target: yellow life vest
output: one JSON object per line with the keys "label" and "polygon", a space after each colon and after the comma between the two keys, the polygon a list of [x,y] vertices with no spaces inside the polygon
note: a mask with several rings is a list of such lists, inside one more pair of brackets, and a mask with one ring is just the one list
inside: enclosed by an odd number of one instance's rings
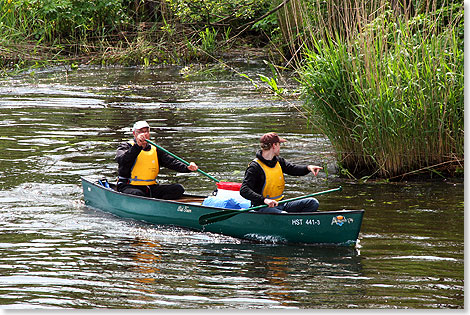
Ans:
{"label": "yellow life vest", "polygon": [[[142,150],[139,154],[131,170],[131,177],[128,182],[132,185],[152,185],[157,183],[156,178],[159,173],[159,166],[157,152],[156,148],[153,145],[149,151]],[[135,143],[132,141],[128,142],[133,145]]]}
{"label": "yellow life vest", "polygon": [[262,168],[265,174],[266,179],[263,187],[262,194],[265,198],[273,199],[279,201],[284,198],[283,192],[285,187],[285,182],[283,174],[282,169],[278,161],[274,167],[268,166],[262,162],[257,158],[253,160],[258,163]]}

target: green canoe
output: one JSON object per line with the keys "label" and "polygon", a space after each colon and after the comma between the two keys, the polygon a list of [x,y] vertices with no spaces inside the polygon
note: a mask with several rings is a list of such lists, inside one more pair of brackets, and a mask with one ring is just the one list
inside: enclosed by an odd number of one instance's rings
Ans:
{"label": "green canoe", "polygon": [[195,230],[222,234],[238,238],[271,243],[288,243],[350,245],[355,245],[360,231],[364,210],[321,211],[308,213],[294,213],[272,214],[252,212],[246,212],[238,214],[227,219],[203,226],[199,225],[199,218],[203,215],[227,209],[201,206],[204,196],[184,195],[182,199],[176,200],[165,200],[142,197],[119,193],[113,189],[113,184],[109,189],[88,179],[82,178],[82,183],[85,205],[112,213],[118,216],[140,220],[159,225],[171,225]]}

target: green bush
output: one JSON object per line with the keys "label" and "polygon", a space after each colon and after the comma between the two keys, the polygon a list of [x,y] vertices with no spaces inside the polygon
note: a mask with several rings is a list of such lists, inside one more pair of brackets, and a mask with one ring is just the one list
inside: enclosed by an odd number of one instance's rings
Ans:
{"label": "green bush", "polygon": [[[232,47],[231,37],[243,30],[260,34],[259,28],[252,28],[251,22],[266,13],[271,7],[271,2],[267,0],[254,1],[250,0],[163,0],[159,1],[101,0],[88,1],[78,0],[0,0],[0,42],[3,46],[0,56],[0,71],[5,72],[4,66],[22,68],[32,64],[37,65],[61,60],[66,62],[72,58],[83,57],[92,59],[96,62],[106,63],[145,64],[166,62],[177,63],[183,61],[208,60],[207,53],[222,52],[222,47]],[[237,41],[243,36],[236,36]]]}
{"label": "green bush", "polygon": [[120,0],[103,0],[89,1],[67,0],[0,0],[2,15],[0,21],[2,27],[0,32],[5,36],[9,35],[12,38],[24,38],[38,41],[45,40],[49,42],[56,42],[61,39],[66,38],[82,38],[88,36],[96,36],[110,33],[122,24],[128,21],[124,8]]}
{"label": "green bush", "polygon": [[170,8],[180,23],[194,24],[201,26],[216,26],[236,28],[251,20],[257,16],[260,16],[269,9],[272,1],[268,0],[261,0],[257,1],[247,0],[202,0],[198,1],[190,0],[166,0]]}

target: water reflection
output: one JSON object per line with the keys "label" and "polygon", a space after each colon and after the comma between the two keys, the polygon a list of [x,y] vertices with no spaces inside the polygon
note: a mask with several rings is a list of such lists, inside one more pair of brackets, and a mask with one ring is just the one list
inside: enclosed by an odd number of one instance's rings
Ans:
{"label": "water reflection", "polygon": [[[313,307],[325,307],[312,301],[320,290],[325,297],[338,295],[344,288],[361,286],[365,278],[361,274],[361,260],[357,250],[353,248],[284,246],[255,244],[244,242],[239,244],[225,243],[186,244],[180,247],[165,239],[157,240],[154,233],[152,238],[139,237],[134,240],[120,241],[119,246],[124,257],[129,257],[133,262],[126,267],[126,271],[136,284],[135,290],[140,291],[142,295],[132,297],[152,304],[152,298],[158,297],[158,304],[172,305],[177,299],[180,306],[193,306],[224,305],[228,307],[256,307],[269,305],[276,308],[297,308],[307,304]],[[186,295],[191,291],[192,300]],[[210,293],[210,300],[204,297]]]}
{"label": "water reflection", "polygon": [[[303,303],[307,300],[312,304],[312,296],[320,289],[327,294],[333,292],[338,283],[333,278],[342,275],[348,275],[352,278],[360,272],[360,261],[354,248],[341,248],[305,247],[251,244],[230,245],[222,244],[220,245],[205,245],[204,250],[204,255],[213,275],[211,284],[217,288],[220,284],[220,280],[224,279],[223,286],[236,285],[238,297],[265,299],[276,302],[278,307],[298,307],[298,302]],[[225,300],[229,296],[224,296],[220,298]]]}
{"label": "water reflection", "polygon": [[133,242],[131,246],[135,248],[134,253],[132,258],[135,262],[135,268],[133,268],[133,271],[143,275],[143,278],[137,278],[136,281],[144,283],[151,283],[156,281],[156,278],[154,276],[155,273],[160,273],[160,269],[158,265],[162,262],[162,257],[159,251],[161,245],[155,241],[151,241],[138,239]]}

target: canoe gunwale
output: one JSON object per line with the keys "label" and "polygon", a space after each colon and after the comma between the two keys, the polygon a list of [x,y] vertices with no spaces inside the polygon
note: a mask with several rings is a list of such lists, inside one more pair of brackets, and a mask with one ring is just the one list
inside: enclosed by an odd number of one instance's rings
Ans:
{"label": "canoe gunwale", "polygon": [[[176,200],[161,199],[127,194],[115,190],[115,189],[103,187],[97,183],[90,180],[84,177],[80,178],[98,188],[114,193],[114,194],[131,198],[143,199],[151,202],[162,203],[167,203],[190,206],[195,207],[200,207],[206,209],[213,209],[214,212],[228,210],[227,208],[214,207],[185,202],[183,202]],[[282,216],[291,215],[295,214],[295,216],[309,216],[317,214],[322,214],[329,213],[331,214],[336,213],[340,214],[344,212],[353,213],[357,213],[364,212],[363,208],[358,210],[342,209],[344,210],[321,211],[309,212],[283,213],[269,213],[253,211],[245,212],[250,214]],[[207,198],[208,196],[188,194],[184,194],[183,197],[196,198]]]}

